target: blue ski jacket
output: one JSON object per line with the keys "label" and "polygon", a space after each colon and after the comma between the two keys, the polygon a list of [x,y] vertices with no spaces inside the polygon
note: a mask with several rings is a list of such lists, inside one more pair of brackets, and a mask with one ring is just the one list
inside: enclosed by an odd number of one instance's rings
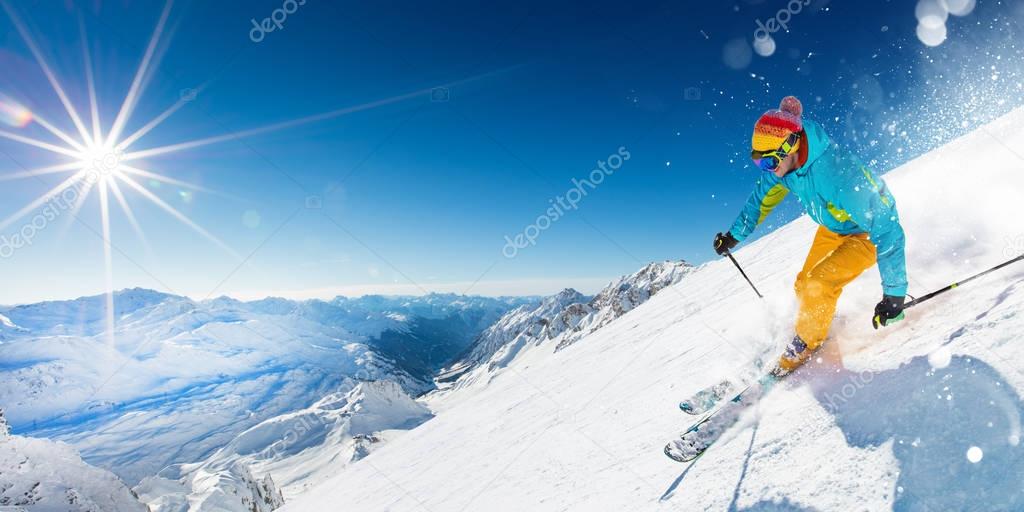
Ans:
{"label": "blue ski jacket", "polygon": [[903,297],[907,293],[907,280],[905,258],[905,235],[900,223],[894,198],[883,181],[851,154],[832,142],[819,123],[809,120],[803,120],[804,136],[801,143],[806,145],[807,157],[804,165],[780,178],[769,172],[762,173],[743,209],[729,231],[739,241],[745,240],[789,192],[793,192],[813,220],[833,232],[841,235],[867,233],[877,249],[877,257],[884,295]]}

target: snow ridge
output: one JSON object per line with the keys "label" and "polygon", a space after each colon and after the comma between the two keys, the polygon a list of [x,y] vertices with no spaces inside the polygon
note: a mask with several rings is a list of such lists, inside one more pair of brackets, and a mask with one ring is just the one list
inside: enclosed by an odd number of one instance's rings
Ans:
{"label": "snow ridge", "polygon": [[608,285],[594,297],[588,298],[573,289],[567,289],[536,304],[522,306],[508,313],[479,336],[467,356],[440,373],[436,380],[442,389],[463,388],[508,365],[526,350],[544,344],[554,343],[554,351],[560,351],[615,320],[648,300],[660,291],[678,282],[695,269],[684,261],[651,262],[635,273],[624,276]]}
{"label": "snow ridge", "polygon": [[266,420],[240,434],[206,460],[192,464],[178,464],[167,468],[155,476],[145,478],[134,490],[157,512],[175,511],[189,503],[191,512],[221,511],[230,512],[268,512],[280,506],[286,497],[300,494],[303,490],[324,480],[363,458],[402,431],[413,428],[433,417],[428,409],[408,396],[397,383],[390,381],[349,382],[344,385],[349,391],[340,390],[326,396],[310,407]]}
{"label": "snow ridge", "polygon": [[0,510],[29,510],[36,512],[84,512],[107,511],[143,512],[149,510],[124,483],[110,472],[86,464],[75,449],[67,444],[40,439],[11,435],[2,409],[0,409]]}
{"label": "snow ridge", "polygon": [[555,350],[560,351],[644,303],[660,291],[679,282],[694,270],[693,266],[683,261],[652,262],[635,273],[623,277],[606,287],[587,304],[587,308],[579,311],[568,311],[558,317],[564,327],[561,331],[572,330],[561,338]]}

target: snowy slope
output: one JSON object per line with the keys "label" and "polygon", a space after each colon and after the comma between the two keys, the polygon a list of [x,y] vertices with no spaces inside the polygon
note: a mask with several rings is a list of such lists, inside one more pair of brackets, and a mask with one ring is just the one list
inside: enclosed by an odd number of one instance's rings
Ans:
{"label": "snowy slope", "polygon": [[70,445],[39,439],[10,435],[2,409],[0,409],[0,510],[23,510],[27,512],[85,512],[106,511],[143,512],[147,509],[124,483],[110,472],[87,465]]}
{"label": "snowy slope", "polygon": [[177,511],[181,504],[192,503],[191,512],[216,511],[244,512],[251,509],[239,497],[251,498],[249,493],[235,491],[252,487],[251,482],[276,482],[265,487],[280,487],[284,498],[289,499],[364,457],[387,441],[431,418],[432,414],[425,406],[413,400],[396,384],[390,381],[350,382],[345,387],[351,391],[332,393],[308,408],[269,419],[243,432],[202,463],[178,465],[166,469],[158,476],[145,478],[135,490],[155,512]]}
{"label": "snowy slope", "polygon": [[[526,351],[544,345],[548,351],[562,350],[642,304],[660,291],[678,282],[693,271],[693,267],[683,261],[667,261],[649,264],[637,272],[624,276],[608,285],[596,295],[589,299],[575,290],[567,289],[556,295],[546,298],[537,305],[524,305],[508,313],[487,329],[476,339],[467,356],[442,372],[436,380],[441,384],[442,393],[449,397],[459,394],[450,392],[487,382],[496,371],[507,366]],[[451,386],[443,385],[455,381]]]}
{"label": "snowy slope", "polygon": [[[760,302],[727,260],[709,263],[632,311],[562,351],[529,351],[500,370],[487,386],[467,388],[450,408],[289,504],[286,511],[351,510],[380,511],[545,510],[1024,510],[1024,448],[1020,447],[1024,351],[1024,267],[1012,267],[909,311],[907,321],[877,332],[869,327],[871,311],[881,295],[877,270],[873,269],[846,288],[832,336],[820,358],[771,391],[760,405],[694,465],[678,465],[662,455],[662,445],[689,422],[677,409],[677,400],[727,375],[740,373],[757,354],[777,349],[789,335],[795,306],[791,287],[816,228],[805,216],[736,252],[768,299]],[[907,233],[911,293],[919,295],[1024,252],[1019,208],[1024,194],[1024,159],[1011,149],[1024,147],[1024,110],[1019,110],[888,173],[886,179],[896,196]],[[721,226],[706,226],[709,236]]]}
{"label": "snowy slope", "polygon": [[245,303],[223,298],[202,302],[136,288],[115,294],[117,327],[112,347],[103,332],[102,296],[0,309],[13,327],[4,327],[10,338],[0,346],[0,404],[6,407],[15,432],[65,441],[75,446],[91,464],[109,469],[132,484],[172,463],[191,463],[204,459],[248,428],[271,418],[307,407],[344,385],[346,377],[395,380],[414,396],[433,387],[420,360],[411,365],[396,360],[388,353],[403,343],[447,347],[434,355],[451,358],[466,347],[449,339],[435,339],[416,328],[422,322],[455,326],[437,331],[439,336],[454,336],[466,343],[477,333],[467,330],[498,317],[524,299],[496,299],[442,295],[298,302],[274,299]]}

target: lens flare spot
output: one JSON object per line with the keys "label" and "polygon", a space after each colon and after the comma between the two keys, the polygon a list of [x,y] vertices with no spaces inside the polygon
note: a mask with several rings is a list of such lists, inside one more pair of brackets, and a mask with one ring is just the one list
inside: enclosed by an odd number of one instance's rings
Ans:
{"label": "lens flare spot", "polygon": [[949,11],[946,5],[940,0],[920,0],[916,6],[915,13],[920,25],[932,29],[937,29],[945,24],[948,18]]}
{"label": "lens flare spot", "polygon": [[14,100],[0,93],[0,122],[9,126],[20,128],[25,127],[32,122],[33,116],[30,110]]}
{"label": "lens flare spot", "polygon": [[947,36],[947,29],[945,23],[934,27],[930,27],[923,24],[919,24],[916,29],[916,33],[919,40],[926,45],[932,47],[938,46],[946,40]]}
{"label": "lens flare spot", "polygon": [[261,224],[261,216],[258,211],[253,210],[249,210],[244,212],[242,218],[242,222],[244,226],[250,229],[257,229]]}

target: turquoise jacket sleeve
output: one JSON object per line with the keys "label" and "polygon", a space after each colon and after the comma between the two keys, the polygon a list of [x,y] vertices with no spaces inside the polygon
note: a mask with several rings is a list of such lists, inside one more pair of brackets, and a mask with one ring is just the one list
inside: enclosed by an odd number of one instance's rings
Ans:
{"label": "turquoise jacket sleeve", "polygon": [[894,197],[888,190],[885,183],[864,166],[860,166],[860,175],[853,180],[855,186],[851,189],[839,190],[837,196],[841,208],[846,211],[854,222],[868,233],[877,250],[878,266],[881,276],[884,295],[903,297],[907,292],[907,278],[905,258],[905,235],[899,219]]}
{"label": "turquoise jacket sleeve", "polygon": [[760,177],[756,183],[753,191],[746,202],[741,212],[730,229],[730,233],[739,241],[746,239],[755,229],[785,197],[789,191],[773,173],[762,172]]}

